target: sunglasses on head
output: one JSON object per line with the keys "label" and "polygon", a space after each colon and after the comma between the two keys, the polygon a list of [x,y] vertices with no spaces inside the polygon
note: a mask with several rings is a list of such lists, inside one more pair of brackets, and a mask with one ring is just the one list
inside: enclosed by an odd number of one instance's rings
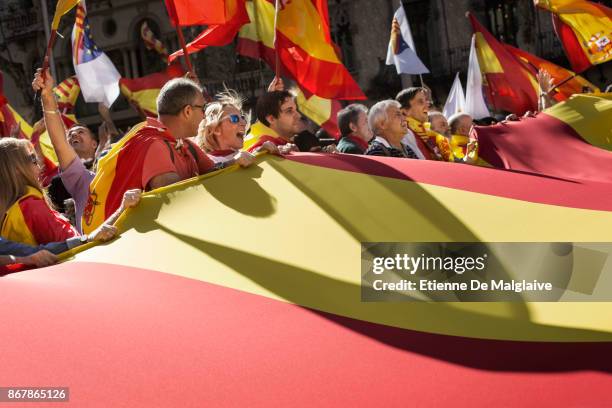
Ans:
{"label": "sunglasses on head", "polygon": [[244,115],[233,114],[228,115],[228,117],[232,124],[236,124],[240,122],[241,118],[242,120],[246,120],[246,119]]}

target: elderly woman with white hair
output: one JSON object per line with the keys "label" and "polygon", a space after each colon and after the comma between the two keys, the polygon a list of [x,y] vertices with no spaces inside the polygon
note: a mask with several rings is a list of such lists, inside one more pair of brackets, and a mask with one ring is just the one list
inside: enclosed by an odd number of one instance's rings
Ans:
{"label": "elderly woman with white hair", "polygon": [[[240,150],[243,146],[248,120],[242,111],[243,100],[241,96],[234,91],[229,90],[216,96],[215,100],[206,106],[204,119],[200,123],[196,140],[198,144],[215,164],[217,168],[223,168],[236,163],[243,167],[248,167],[254,163],[254,155],[248,152]],[[260,150],[265,150],[278,155],[278,149],[270,143],[264,144]]]}
{"label": "elderly woman with white hair", "polygon": [[394,100],[385,100],[375,104],[370,109],[368,117],[368,123],[373,132],[375,137],[366,151],[364,155],[396,157],[417,159],[417,156],[412,148],[402,143],[402,140],[407,132],[407,127],[406,122],[400,110],[400,103]]}

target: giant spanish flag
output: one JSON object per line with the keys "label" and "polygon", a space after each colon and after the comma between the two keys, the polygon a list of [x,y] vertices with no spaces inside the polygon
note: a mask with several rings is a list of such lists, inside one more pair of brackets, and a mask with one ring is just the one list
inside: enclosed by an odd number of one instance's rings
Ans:
{"label": "giant spanish flag", "polygon": [[583,0],[535,0],[535,4],[541,8],[551,11],[555,30],[562,44],[574,71],[581,72],[594,65],[604,63],[612,59],[612,10],[602,4]]}
{"label": "giant spanish flag", "polygon": [[184,71],[180,63],[172,63],[165,71],[151,74],[138,78],[131,79],[127,78],[122,78],[119,82],[121,92],[128,100],[141,114],[144,117],[152,116],[153,117],[157,116],[157,111],[156,100],[159,93],[164,84],[171,79],[182,76]]}
{"label": "giant spanish flag", "polygon": [[527,68],[533,73],[534,79],[538,70],[543,69],[549,73],[555,84],[562,84],[553,91],[552,97],[559,102],[565,100],[574,94],[578,94],[583,92],[583,87],[589,87],[591,90],[599,92],[599,88],[584,78],[569,70],[538,57],[523,50],[504,44],[504,46],[511,54],[524,63]]}
{"label": "giant spanish flag", "polygon": [[525,118],[517,122],[506,122],[486,127],[475,127],[479,143],[479,156],[495,167],[529,172],[563,179],[584,181],[588,180],[612,183],[612,106],[612,93],[592,95],[579,94],[540,113],[534,118]]}
{"label": "giant spanish flag", "polygon": [[[519,241],[548,242],[610,242],[612,227],[612,194],[608,184],[570,181],[452,163],[348,155],[294,154],[284,158],[265,156],[249,169],[230,168],[146,194],[139,206],[125,215],[119,226],[123,236],[113,242],[78,253],[59,266],[5,276],[0,281],[2,296],[0,309],[2,352],[0,383],[70,387],[70,407],[258,406],[449,406],[458,407],[501,406],[611,406],[612,303],[582,302],[511,303],[407,302],[361,302],[361,242]],[[609,288],[612,271],[610,244],[603,244],[603,269],[588,291]],[[582,248],[581,255],[594,256],[597,252]]]}
{"label": "giant spanish flag", "polygon": [[[330,38],[327,7],[326,3],[318,0],[283,1],[279,12],[275,30],[275,0],[254,0],[246,3],[251,23],[246,25],[240,30],[238,52],[244,55],[263,59],[274,69],[276,65],[274,52],[278,52],[281,73],[294,79],[307,93],[330,99],[360,100],[365,98],[361,90],[339,58],[334,45]],[[276,33],[276,45],[274,42]]]}
{"label": "giant spanish flag", "polygon": [[507,50],[486,28],[481,25],[473,15],[469,14],[475,37],[475,43],[479,65],[481,70],[485,92],[494,111],[505,111],[520,115],[529,110],[536,111],[538,106],[537,94],[538,88],[537,83],[528,69]]}

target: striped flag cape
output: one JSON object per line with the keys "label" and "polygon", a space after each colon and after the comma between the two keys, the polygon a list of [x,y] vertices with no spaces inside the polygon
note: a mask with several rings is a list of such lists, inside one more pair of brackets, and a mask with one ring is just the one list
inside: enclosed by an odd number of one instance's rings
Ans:
{"label": "striped flag cape", "polygon": [[612,92],[601,94],[578,94],[540,113],[534,118],[526,118],[516,122],[506,122],[492,126],[474,128],[479,142],[479,156],[495,167],[534,173],[571,180],[588,180],[612,183],[612,173],[607,169],[612,169]]}
{"label": "striped flag cape", "polygon": [[[114,242],[69,255],[67,262],[53,267],[9,275],[0,280],[3,306],[0,310],[3,357],[2,384],[49,384],[70,386],[70,406],[320,406],[607,406],[611,404],[612,302],[490,302],[486,303],[424,302],[361,302],[361,242],[374,242],[609,242],[612,228],[612,194],[608,184],[587,181],[580,183],[495,169],[428,161],[305,153],[280,158],[264,154],[251,169],[233,167],[146,194],[141,203],[118,222],[122,236]],[[612,266],[609,261],[591,290],[602,290],[612,276]]]}
{"label": "striped flag cape", "polygon": [[179,61],[167,67],[166,71],[151,74],[138,78],[131,79],[129,78],[122,78],[119,82],[121,92],[126,98],[139,112],[144,117],[157,117],[157,111],[156,100],[163,85],[171,79],[183,76],[185,73]]}

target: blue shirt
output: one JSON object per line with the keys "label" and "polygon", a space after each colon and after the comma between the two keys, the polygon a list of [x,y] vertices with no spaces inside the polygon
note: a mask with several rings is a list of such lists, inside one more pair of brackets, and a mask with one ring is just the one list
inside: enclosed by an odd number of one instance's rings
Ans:
{"label": "blue shirt", "polygon": [[31,255],[43,249],[55,254],[59,254],[82,244],[81,237],[77,237],[71,238],[65,241],[49,243],[44,245],[34,246],[29,245],[4,239],[5,238],[0,237],[0,255],[27,256]]}

